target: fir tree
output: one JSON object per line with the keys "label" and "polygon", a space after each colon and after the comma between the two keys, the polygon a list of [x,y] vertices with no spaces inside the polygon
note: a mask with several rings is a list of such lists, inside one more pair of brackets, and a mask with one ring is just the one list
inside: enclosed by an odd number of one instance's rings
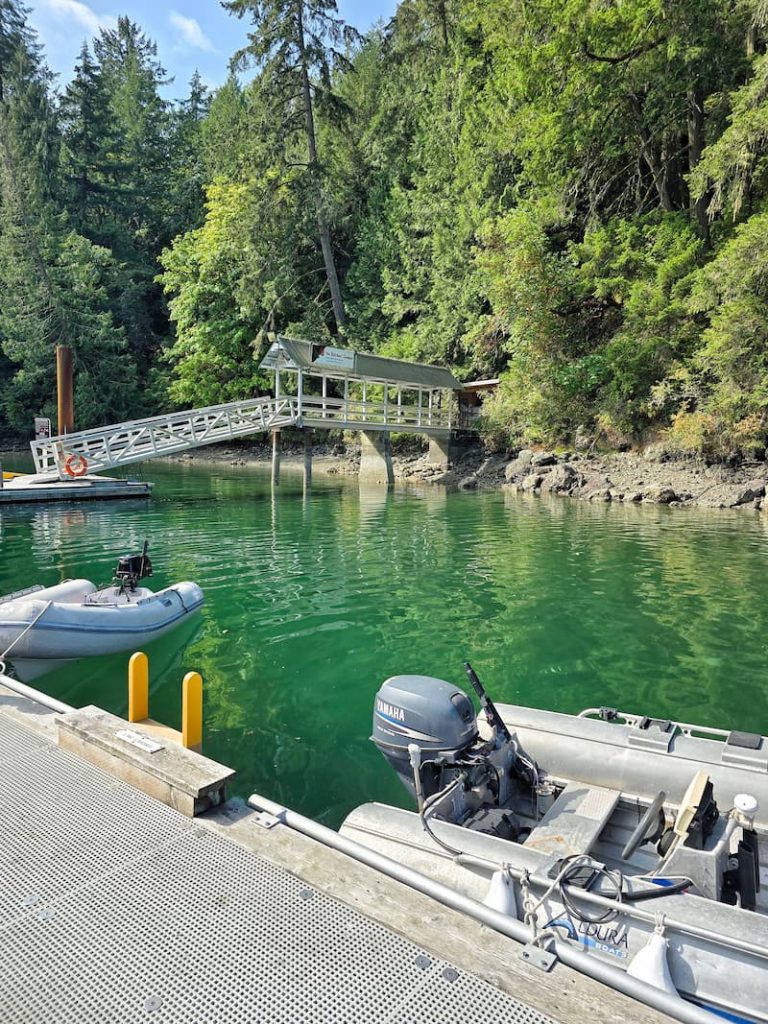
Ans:
{"label": "fir tree", "polygon": [[255,63],[280,125],[281,135],[288,141],[302,135],[306,148],[306,164],[327,280],[338,332],[345,333],[346,319],[330,232],[323,168],[319,156],[315,109],[320,107],[327,113],[340,111],[341,105],[332,85],[332,76],[335,69],[350,68],[348,53],[358,34],[338,17],[336,0],[226,0],[222,6],[239,16],[250,15],[252,30],[249,34],[249,45],[235,56],[234,64]]}

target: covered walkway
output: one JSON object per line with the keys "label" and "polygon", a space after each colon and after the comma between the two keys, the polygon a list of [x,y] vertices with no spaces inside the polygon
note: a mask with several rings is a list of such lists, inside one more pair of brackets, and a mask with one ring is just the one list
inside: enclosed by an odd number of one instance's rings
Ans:
{"label": "covered walkway", "polygon": [[402,361],[281,336],[273,343],[259,367],[274,374],[274,395],[125,422],[34,441],[31,445],[37,476],[48,474],[66,480],[257,433],[292,427],[359,430],[363,432],[412,432],[447,441],[455,419],[454,396],[461,386],[448,369]]}

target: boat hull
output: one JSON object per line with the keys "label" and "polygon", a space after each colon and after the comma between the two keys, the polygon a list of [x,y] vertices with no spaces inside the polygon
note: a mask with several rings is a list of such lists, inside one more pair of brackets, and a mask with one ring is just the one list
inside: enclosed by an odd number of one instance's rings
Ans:
{"label": "boat hull", "polygon": [[[340,829],[340,834],[446,885],[482,903],[488,897],[492,872],[478,862],[485,860],[529,871],[533,879],[531,892],[538,900],[547,885],[534,879],[540,861],[534,850],[433,818],[430,826],[442,841],[479,861],[475,864],[461,864],[434,843],[424,831],[417,813],[371,802],[357,808],[348,815]],[[729,950],[725,957],[723,947],[709,940],[669,929],[667,956],[672,979],[681,996],[746,1022],[768,1022],[768,960],[745,951]],[[588,924],[572,916],[555,894],[544,902],[539,913],[539,929],[552,931],[557,937],[618,968],[626,969],[634,956],[647,944],[654,931],[654,921],[638,921],[618,913],[603,923]],[[748,936],[768,948],[768,921],[761,916],[685,893],[644,901],[643,910],[694,927],[704,925],[721,935]],[[522,893],[515,883],[516,918],[523,920]],[[599,916],[600,910],[586,903],[581,906],[586,915]]]}
{"label": "boat hull", "polygon": [[200,609],[204,602],[203,591],[193,582],[182,582],[154,593],[143,590],[134,595],[115,592],[113,602],[109,592],[99,591],[87,581],[72,581],[61,588],[50,588],[0,604],[0,654],[10,648],[7,658],[23,678],[33,678],[57,667],[59,663],[134,649],[171,631]]}
{"label": "boat hull", "polygon": [[[768,737],[667,721],[606,709],[590,709],[577,716],[500,704],[493,708],[498,723],[493,731],[482,714],[466,742],[458,730],[466,721],[456,689],[432,677],[398,676],[385,682],[375,700],[373,740],[421,807],[420,814],[378,804],[358,806],[343,822],[341,834],[482,903],[525,922],[533,939],[547,935],[655,985],[660,976],[671,999],[687,999],[733,1021],[768,1022]],[[433,745],[422,751],[412,737],[418,735]]]}

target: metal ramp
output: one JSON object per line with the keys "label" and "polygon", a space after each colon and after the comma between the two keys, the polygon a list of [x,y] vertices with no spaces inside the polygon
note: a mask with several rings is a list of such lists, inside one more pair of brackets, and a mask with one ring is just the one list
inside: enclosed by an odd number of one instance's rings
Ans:
{"label": "metal ramp", "polygon": [[88,474],[96,473],[149,459],[173,454],[193,448],[300,423],[299,400],[290,396],[276,398],[266,397],[141,419],[32,442],[31,447],[37,475],[54,473],[63,478],[65,464],[70,457],[84,459]]}

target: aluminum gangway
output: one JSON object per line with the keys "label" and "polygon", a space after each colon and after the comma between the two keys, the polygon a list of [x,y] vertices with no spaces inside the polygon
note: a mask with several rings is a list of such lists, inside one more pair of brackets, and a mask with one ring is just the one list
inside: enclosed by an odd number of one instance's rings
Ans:
{"label": "aluminum gangway", "polygon": [[266,397],[190,410],[126,422],[30,442],[37,475],[56,474],[60,477],[96,473],[157,457],[167,456],[201,446],[296,424],[301,420],[298,400],[293,396]]}
{"label": "aluminum gangway", "polygon": [[416,405],[356,399],[347,394],[342,399],[304,394],[297,396],[264,397],[125,422],[30,442],[38,476],[56,475],[60,479],[101,472],[153,458],[174,454],[206,445],[289,426],[370,431],[402,431],[442,437],[448,435],[451,425],[451,411],[432,404]]}

